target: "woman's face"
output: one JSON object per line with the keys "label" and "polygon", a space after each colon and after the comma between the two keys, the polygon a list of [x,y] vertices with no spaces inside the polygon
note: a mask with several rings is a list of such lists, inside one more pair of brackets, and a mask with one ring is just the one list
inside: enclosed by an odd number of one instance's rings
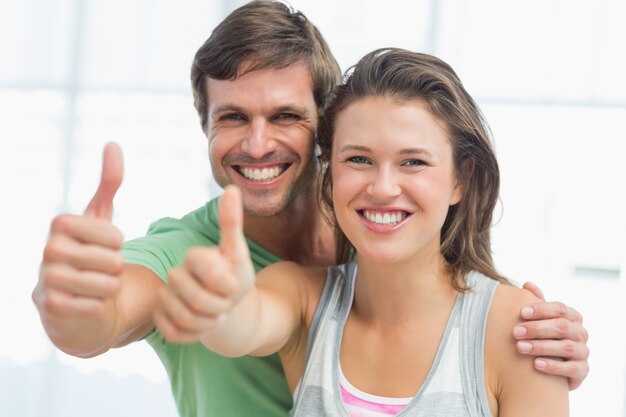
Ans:
{"label": "woman's face", "polygon": [[440,253],[440,233],[450,205],[456,204],[462,197],[462,188],[457,182],[452,155],[452,148],[443,123],[434,117],[422,101],[401,102],[382,97],[368,97],[351,103],[337,115],[332,147],[331,166],[333,178],[333,201],[338,223],[361,257],[380,262],[399,262]]}

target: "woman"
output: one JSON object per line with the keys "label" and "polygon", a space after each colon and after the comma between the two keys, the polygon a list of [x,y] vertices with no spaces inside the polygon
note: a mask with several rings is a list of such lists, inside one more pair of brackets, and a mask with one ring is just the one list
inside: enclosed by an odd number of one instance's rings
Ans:
{"label": "woman", "polygon": [[355,260],[335,268],[312,268],[285,262],[267,267],[254,278],[241,229],[241,201],[237,189],[227,188],[221,202],[222,245],[215,253],[213,286],[220,299],[228,295],[234,306],[201,340],[207,347],[225,356],[264,355],[278,351],[294,398],[293,416],[532,416],[567,416],[567,380],[534,372],[530,358],[516,354],[510,334],[520,307],[534,301],[532,294],[512,286],[495,269],[491,258],[490,228],[499,186],[498,166],[481,113],[449,65],[432,56],[396,49],[381,49],[364,56],[338,91],[319,130],[318,141],[325,170],[321,193],[341,235],[340,258],[346,262],[353,250]]}

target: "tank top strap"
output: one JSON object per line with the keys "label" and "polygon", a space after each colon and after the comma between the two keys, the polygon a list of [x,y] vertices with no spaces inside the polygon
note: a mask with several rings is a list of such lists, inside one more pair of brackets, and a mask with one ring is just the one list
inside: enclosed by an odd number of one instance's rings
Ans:
{"label": "tank top strap", "polygon": [[468,408],[472,416],[490,416],[491,414],[486,393],[484,366],[485,337],[488,313],[498,282],[477,272],[470,272],[466,277],[466,282],[471,289],[462,296],[460,334],[461,370],[462,382]]}

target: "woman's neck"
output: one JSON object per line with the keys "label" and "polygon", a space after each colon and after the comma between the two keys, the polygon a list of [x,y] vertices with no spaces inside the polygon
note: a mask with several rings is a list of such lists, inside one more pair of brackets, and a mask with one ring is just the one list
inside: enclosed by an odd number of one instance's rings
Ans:
{"label": "woman's neck", "polygon": [[358,259],[358,274],[355,286],[355,294],[352,314],[357,314],[362,320],[386,326],[390,324],[412,323],[418,318],[426,318],[443,312],[447,312],[456,295],[456,291],[452,285],[451,277],[439,252],[417,259],[412,259],[393,264],[377,263],[367,259]]}

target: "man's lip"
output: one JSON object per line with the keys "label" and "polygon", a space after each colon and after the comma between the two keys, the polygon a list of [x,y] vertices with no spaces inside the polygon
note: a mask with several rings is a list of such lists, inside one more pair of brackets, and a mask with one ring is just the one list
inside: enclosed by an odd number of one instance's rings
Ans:
{"label": "man's lip", "polygon": [[291,164],[287,163],[266,163],[262,164],[232,164],[231,167],[241,177],[248,183],[267,185],[274,183],[284,175],[286,171],[290,168]]}

